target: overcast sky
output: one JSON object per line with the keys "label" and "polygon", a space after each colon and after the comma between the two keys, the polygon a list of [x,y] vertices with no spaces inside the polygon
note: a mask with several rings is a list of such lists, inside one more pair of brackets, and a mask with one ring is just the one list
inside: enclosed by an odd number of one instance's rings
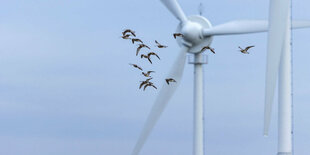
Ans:
{"label": "overcast sky", "polygon": [[[172,36],[178,23],[172,14],[157,0],[103,0],[66,0],[41,1],[37,0],[18,1],[14,0],[0,0],[0,146],[0,155],[125,155],[131,153],[158,91],[151,89],[144,91],[138,89],[139,81],[143,79],[140,73],[127,63],[136,63],[150,70],[155,70],[154,83],[160,87],[166,74],[179,51],[179,47]],[[206,154],[226,155],[230,154],[247,155],[256,155],[277,154],[277,125],[276,106],[274,106],[270,137],[263,138],[263,128],[264,85],[266,54],[266,33],[215,37],[212,44],[216,51],[215,55],[209,53],[209,62],[205,67],[205,144]],[[187,63],[182,83],[164,112],[140,155],[188,155],[192,153],[193,113],[193,66]],[[293,31],[293,61],[294,105],[295,153],[299,155],[308,155],[310,151],[310,103],[310,89],[309,50],[310,28]],[[269,1],[245,0],[216,0],[211,1],[191,0],[179,0],[180,4],[187,15],[197,14],[199,3],[203,2],[205,8],[204,15],[214,25],[237,19],[267,19],[268,13]],[[155,39],[170,47],[159,51],[160,61],[154,61],[153,65],[135,56],[135,46],[119,37],[125,28],[130,28],[136,31],[137,35],[152,47]],[[310,19],[309,7],[310,2],[306,0],[293,0],[293,15],[295,19]],[[247,56],[238,52],[238,46],[256,45]]]}

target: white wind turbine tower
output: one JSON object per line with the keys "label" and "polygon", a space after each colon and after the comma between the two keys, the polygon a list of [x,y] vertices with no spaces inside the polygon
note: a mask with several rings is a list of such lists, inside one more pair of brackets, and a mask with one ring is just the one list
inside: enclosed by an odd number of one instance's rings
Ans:
{"label": "white wind turbine tower", "polygon": [[271,117],[272,105],[274,100],[274,96],[276,85],[277,79],[278,81],[278,139],[278,155],[292,155],[293,146],[292,135],[293,137],[292,122],[292,74],[291,47],[291,0],[270,0],[269,21],[269,28],[268,41],[267,54],[265,98],[264,130],[264,135],[268,136]]}
{"label": "white wind turbine tower", "polygon": [[[194,146],[193,155],[204,155],[204,146],[203,139],[204,135],[203,130],[204,127],[203,122],[203,65],[204,64],[202,54],[200,51],[204,46],[208,46],[212,43],[212,36],[223,35],[244,34],[262,32],[267,32],[269,28],[268,25],[268,21],[260,20],[241,20],[233,21],[212,27],[211,23],[204,16],[196,15],[187,17],[176,0],[160,0],[167,8],[180,22],[176,31],[183,34],[183,38],[178,38],[176,42],[181,46],[181,50],[172,67],[167,77],[173,78],[178,82],[168,85],[164,84],[161,89],[153,106],[138,140],[132,153],[132,155],[138,155],[167,104],[174,93],[181,80],[185,64],[186,57],[186,53],[194,54],[195,59],[194,62]],[[276,18],[283,15],[281,14],[283,10],[278,10],[287,5],[282,4],[281,0],[277,0],[277,3],[271,2],[270,25],[271,30],[269,34],[268,55],[268,64],[272,64],[273,68],[268,65],[267,68],[267,82],[272,79],[270,83],[274,82],[276,78],[275,73],[277,76],[277,63],[270,60],[279,59],[280,54],[275,54],[275,52],[269,52],[276,48],[279,52],[281,49],[280,45],[284,45],[283,42],[278,42],[274,40],[285,36],[281,32],[288,31],[288,27],[283,28],[282,21]],[[299,28],[310,27],[310,21],[297,21],[292,24],[292,28]],[[266,95],[274,95],[271,93],[275,89],[269,89],[269,83]],[[273,15],[274,11],[281,15],[275,16]],[[285,16],[285,21],[289,22],[287,16]],[[276,8],[277,5],[282,6]],[[277,46],[273,46],[273,44],[277,44]],[[269,101],[267,105],[271,105]],[[266,120],[270,120],[268,116]],[[285,39],[288,43],[288,39]],[[270,75],[273,78],[269,78]]]}

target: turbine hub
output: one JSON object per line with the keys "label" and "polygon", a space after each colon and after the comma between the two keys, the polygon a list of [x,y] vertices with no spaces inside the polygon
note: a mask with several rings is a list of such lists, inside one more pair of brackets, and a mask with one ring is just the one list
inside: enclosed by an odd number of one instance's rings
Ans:
{"label": "turbine hub", "polygon": [[205,17],[197,15],[193,15],[195,16],[189,16],[188,18],[188,22],[187,22],[184,24],[180,23],[177,28],[176,33],[182,33],[183,35],[183,37],[177,37],[177,41],[180,47],[184,46],[184,45],[189,47],[189,53],[199,53],[204,46],[209,46],[211,43],[213,38],[212,36],[204,37],[202,34],[203,29],[208,29],[212,27],[211,23]]}
{"label": "turbine hub", "polygon": [[200,41],[202,38],[202,26],[199,24],[198,23],[189,21],[190,22],[188,22],[182,27],[181,32],[183,35],[184,36],[183,39],[188,42],[193,43]]}

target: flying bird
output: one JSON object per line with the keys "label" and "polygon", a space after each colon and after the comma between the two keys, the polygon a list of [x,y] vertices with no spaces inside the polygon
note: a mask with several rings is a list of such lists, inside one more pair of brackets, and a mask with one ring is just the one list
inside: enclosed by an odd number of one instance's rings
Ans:
{"label": "flying bird", "polygon": [[215,52],[214,48],[212,48],[208,46],[204,46],[201,50],[201,52],[202,52],[208,49],[213,53],[215,54]]}
{"label": "flying bird", "polygon": [[244,49],[242,49],[239,45],[240,51],[240,52],[245,54],[249,54],[247,51],[251,48],[256,46],[249,46]]}
{"label": "flying bird", "polygon": [[152,52],[148,53],[148,57],[150,57],[151,55],[155,55],[160,61],[160,57],[156,54],[157,53]]}
{"label": "flying bird", "polygon": [[173,35],[176,40],[176,37],[183,37],[183,34],[179,33],[174,33]]}
{"label": "flying bird", "polygon": [[169,85],[170,82],[175,82],[177,81],[172,78],[167,78],[169,79],[165,79],[167,84]]}
{"label": "flying bird", "polygon": [[155,45],[159,48],[166,48],[169,47],[161,44],[160,44],[156,39],[155,42],[157,45]]}
{"label": "flying bird", "polygon": [[131,65],[136,68],[142,71],[143,71],[143,69],[137,65],[135,64],[128,64]]}
{"label": "flying bird", "polygon": [[140,50],[144,47],[149,49],[151,48],[144,44],[139,44],[139,45],[136,51],[136,56],[137,56]]}
{"label": "flying bird", "polygon": [[140,81],[141,83],[139,87],[139,89],[141,89],[143,85],[147,84],[147,82],[148,84],[150,80],[154,78],[149,78],[144,81]]}
{"label": "flying bird", "polygon": [[135,37],[136,37],[135,32],[129,29],[127,29],[122,32],[123,36],[127,34],[128,33],[129,33]]}
{"label": "flying bird", "polygon": [[150,77],[150,73],[153,73],[155,71],[147,71],[146,73],[144,72],[141,73],[146,77]]}
{"label": "flying bird", "polygon": [[141,58],[145,58],[149,60],[148,61],[152,64],[152,62],[149,56],[147,55],[141,54]]}
{"label": "flying bird", "polygon": [[152,63],[151,58],[149,58],[153,55],[155,55],[160,61],[160,58],[156,53],[152,52],[148,53],[147,55],[141,54],[141,58],[147,58],[152,65]]}
{"label": "flying bird", "polygon": [[139,42],[143,44],[143,41],[137,38],[136,38],[132,39],[132,41],[133,45],[135,42]]}
{"label": "flying bird", "polygon": [[157,89],[157,87],[153,85],[154,84],[150,82],[144,85],[144,90],[148,87],[152,86],[153,88]]}

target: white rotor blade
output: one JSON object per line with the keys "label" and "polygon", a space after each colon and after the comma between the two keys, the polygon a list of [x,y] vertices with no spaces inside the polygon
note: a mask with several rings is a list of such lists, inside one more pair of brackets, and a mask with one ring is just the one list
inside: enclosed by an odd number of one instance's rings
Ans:
{"label": "white rotor blade", "polygon": [[[223,35],[245,34],[249,33],[268,32],[268,21],[264,20],[236,20],[238,21],[233,21],[222,24],[206,29],[203,30],[203,34],[204,36]],[[292,25],[293,29],[303,28],[310,27],[310,21],[293,21]]]}
{"label": "white rotor blade", "polygon": [[161,0],[161,1],[168,9],[175,17],[183,23],[185,23],[187,20],[187,18],[180,6],[177,1],[178,0]]}
{"label": "white rotor blade", "polygon": [[266,74],[265,97],[265,102],[264,125],[264,135],[266,136],[268,135],[271,118],[272,106],[273,103],[276,84],[278,77],[280,61],[281,56],[285,38],[289,26],[288,19],[290,16],[290,0],[270,0],[269,25],[268,41],[267,50],[267,57]]}
{"label": "white rotor blade", "polygon": [[292,21],[292,27],[293,29],[306,28],[310,27],[310,21]]}
{"label": "white rotor blade", "polygon": [[181,81],[185,65],[186,59],[186,54],[188,50],[188,48],[187,47],[183,47],[177,58],[174,63],[167,77],[165,78],[172,78],[176,80],[176,82],[172,82],[168,85],[165,81],[157,97],[149,115],[147,119],[143,129],[137,142],[133,151],[132,155],[138,155],[143,146],[152,130],[159,118],[167,104],[177,88]]}
{"label": "white rotor blade", "polygon": [[247,33],[251,33],[267,31],[268,27],[268,22],[264,20],[240,20],[236,21],[233,21],[219,25],[212,27],[213,28],[203,30],[203,34],[204,36],[219,35],[239,34]]}

